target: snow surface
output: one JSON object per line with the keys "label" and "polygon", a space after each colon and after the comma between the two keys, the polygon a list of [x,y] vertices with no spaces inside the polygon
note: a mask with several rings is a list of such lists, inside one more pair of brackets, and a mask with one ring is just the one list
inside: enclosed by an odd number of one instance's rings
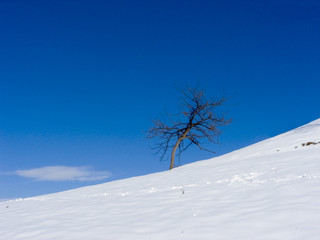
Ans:
{"label": "snow surface", "polygon": [[13,240],[83,239],[108,240],[175,240],[179,239],[200,240],[217,240],[262,239],[271,240],[320,239],[320,143],[303,146],[303,143],[312,142],[316,143],[320,142],[320,118],[306,125],[275,137],[219,157],[186,165],[172,170],[58,193],[30,198],[0,202],[0,239]]}

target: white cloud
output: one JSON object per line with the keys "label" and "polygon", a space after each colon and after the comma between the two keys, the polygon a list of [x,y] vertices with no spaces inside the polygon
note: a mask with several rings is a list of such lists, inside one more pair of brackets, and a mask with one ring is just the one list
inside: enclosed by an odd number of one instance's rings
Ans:
{"label": "white cloud", "polygon": [[111,173],[106,171],[95,171],[91,169],[93,168],[87,167],[79,167],[57,166],[48,166],[44,167],[25,170],[18,170],[12,173],[22,177],[33,178],[40,181],[88,181],[101,180],[110,177]]}

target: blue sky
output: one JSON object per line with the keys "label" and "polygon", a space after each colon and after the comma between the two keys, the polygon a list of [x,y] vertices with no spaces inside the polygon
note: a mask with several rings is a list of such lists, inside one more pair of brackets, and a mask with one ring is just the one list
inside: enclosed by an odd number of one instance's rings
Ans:
{"label": "blue sky", "polygon": [[265,1],[90,1],[79,0],[54,1],[0,1],[0,199],[26,197],[166,170],[170,162],[159,162],[150,149],[144,133],[152,126],[152,120],[165,117],[167,113],[178,112],[179,90],[197,85],[203,87],[208,96],[217,97],[226,96],[230,99],[223,110],[234,122],[223,131],[220,145],[211,145],[216,155],[193,149],[183,155],[182,164],[213,157],[248,145],[307,123],[320,117],[318,107],[320,87],[319,71],[320,61],[320,3],[316,1],[275,0]]}

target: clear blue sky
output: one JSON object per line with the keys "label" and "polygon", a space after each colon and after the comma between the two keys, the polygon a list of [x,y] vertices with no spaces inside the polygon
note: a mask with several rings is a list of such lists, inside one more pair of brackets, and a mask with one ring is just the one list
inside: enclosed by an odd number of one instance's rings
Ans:
{"label": "clear blue sky", "polygon": [[[219,155],[286,131],[319,118],[320,66],[320,1],[279,0],[261,1],[151,1],[92,0],[29,1],[0,1],[0,199],[24,197],[54,192],[168,169],[169,162],[159,162],[150,149],[144,131],[150,128],[153,120],[178,110],[179,95],[177,90],[197,84],[204,88],[208,96],[218,97],[224,95],[231,98],[224,109],[233,120],[232,124],[224,130],[220,145],[210,146]],[[183,155],[182,164],[213,157],[214,155],[194,149]],[[58,165],[62,168],[47,168]]]}

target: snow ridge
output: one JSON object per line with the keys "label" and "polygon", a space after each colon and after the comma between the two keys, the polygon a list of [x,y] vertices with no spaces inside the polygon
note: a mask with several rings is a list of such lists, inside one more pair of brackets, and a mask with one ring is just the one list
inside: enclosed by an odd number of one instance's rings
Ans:
{"label": "snow ridge", "polygon": [[[317,239],[320,234],[319,224],[320,220],[320,143],[320,118],[310,123],[288,132],[219,157],[190,164],[168,171],[96,185],[59,193],[23,199],[0,202],[0,239],[26,240],[75,239],[131,240],[196,239],[207,240],[217,239],[221,240],[248,239],[279,239],[284,240]],[[308,141],[316,143],[307,145]]]}

